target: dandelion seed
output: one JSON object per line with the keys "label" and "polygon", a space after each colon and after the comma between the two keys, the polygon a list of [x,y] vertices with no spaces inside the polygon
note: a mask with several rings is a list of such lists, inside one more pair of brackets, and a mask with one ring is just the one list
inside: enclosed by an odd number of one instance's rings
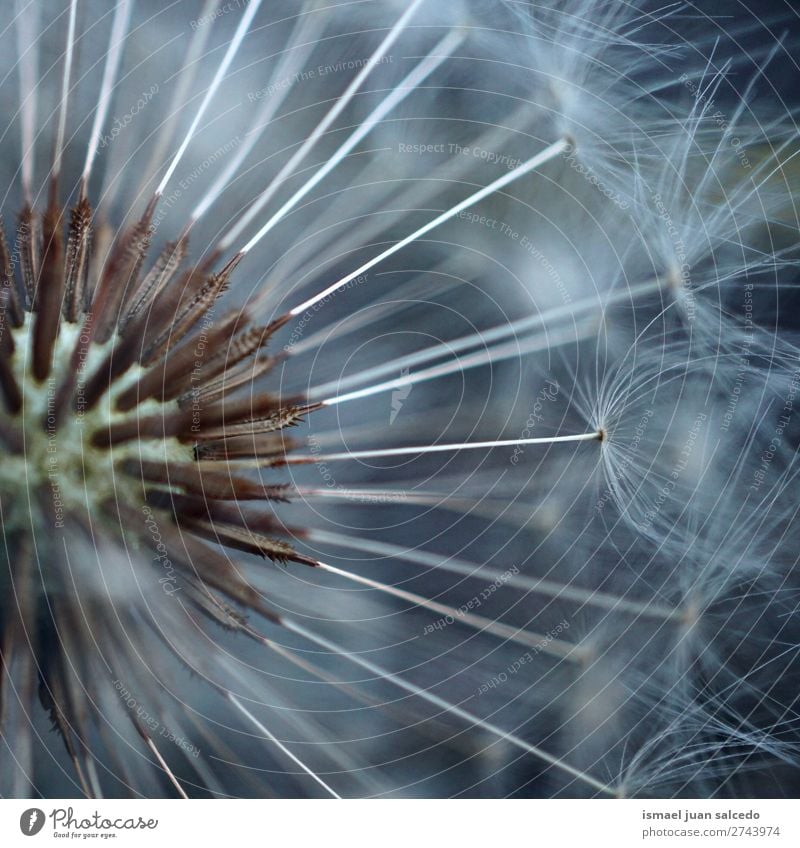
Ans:
{"label": "dandelion seed", "polygon": [[4,542],[0,574],[0,793],[13,797],[510,795],[579,796],[789,794],[798,756],[796,702],[798,344],[789,306],[794,298],[796,117],[755,95],[794,44],[791,33],[755,52],[749,69],[736,40],[748,27],[717,20],[722,36],[709,42],[689,7],[573,0],[566,3],[349,3],[156,4],[119,0],[107,8],[68,0],[62,4],[16,3],[0,33],[6,87],[20,94],[3,135],[6,188],[0,239],[0,512]]}

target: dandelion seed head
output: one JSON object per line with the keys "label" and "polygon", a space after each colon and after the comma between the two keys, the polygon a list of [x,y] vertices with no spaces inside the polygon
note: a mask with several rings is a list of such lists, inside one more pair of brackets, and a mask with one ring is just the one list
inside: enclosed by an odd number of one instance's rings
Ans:
{"label": "dandelion seed head", "polygon": [[[783,43],[755,51],[749,64],[731,44],[756,26],[696,16],[685,4],[461,2],[178,4],[32,4],[0,37],[7,114],[0,305],[0,505],[5,544],[0,609],[2,741],[16,766],[0,771],[2,794],[95,795],[726,795],[750,791],[761,774],[786,790],[785,771],[797,762],[794,655],[797,342],[787,303],[794,287],[794,130],[791,112],[759,97]],[[702,22],[728,33],[718,40],[700,32]]]}

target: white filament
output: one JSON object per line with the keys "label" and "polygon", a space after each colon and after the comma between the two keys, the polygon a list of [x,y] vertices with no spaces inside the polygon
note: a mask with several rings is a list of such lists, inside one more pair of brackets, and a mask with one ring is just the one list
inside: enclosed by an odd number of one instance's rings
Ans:
{"label": "white filament", "polygon": [[184,799],[188,799],[187,795],[177,778],[168,765],[150,736],[146,734],[146,743],[155,756],[162,768],[180,795]]}
{"label": "white filament", "polygon": [[425,454],[443,452],[455,452],[463,450],[486,449],[526,445],[543,445],[600,440],[602,434],[598,431],[583,434],[534,438],[441,444],[343,452],[320,455],[292,455],[282,461],[286,464],[307,464],[313,462],[324,462]]}
{"label": "white filament", "polygon": [[184,139],[156,191],[157,196],[162,195],[191,141],[210,103],[217,91],[228,69],[239,49],[261,4],[262,0],[250,0],[232,40],[198,109]]}
{"label": "white filament", "polygon": [[[448,354],[456,354],[478,345],[485,345],[523,333],[542,325],[552,326],[554,322],[600,308],[599,298],[587,298],[579,302],[567,304],[496,326],[487,330],[473,333],[429,347],[399,359],[395,359],[336,381],[331,382],[314,390],[315,394],[324,395],[334,391],[340,392],[346,388],[431,361]],[[658,290],[662,285],[661,279],[654,279],[640,285],[620,290],[606,298],[601,305],[603,309],[621,301]],[[294,348],[289,348],[288,353],[295,353]]]}
{"label": "white filament", "polygon": [[[274,95],[264,100],[254,121],[255,128],[249,132],[244,142],[236,148],[236,152],[219,176],[215,180],[191,215],[191,222],[197,222],[216,201],[228,185],[244,161],[269,125],[270,121],[290,90],[289,86],[279,86]],[[314,49],[317,38],[324,27],[320,15],[308,14],[306,10],[315,4],[309,1],[299,16],[298,22],[286,42],[291,46],[275,67],[270,80],[270,85],[280,80],[293,78],[299,71],[303,62]]]}
{"label": "white filament", "polygon": [[329,794],[336,799],[342,798],[311,769],[307,766],[295,755],[279,740],[241,703],[237,697],[230,693],[227,694],[228,700],[248,718],[265,736],[270,741],[274,744],[293,762],[312,778]]}
{"label": "white filament", "polygon": [[[172,138],[174,127],[193,81],[207,42],[213,28],[209,26],[198,26],[191,37],[181,69],[177,73],[178,81],[166,112],[167,117],[162,124],[153,146],[150,158],[143,172],[149,179],[159,168],[165,148]],[[199,20],[208,20],[217,4],[217,0],[207,0],[200,13]]]}
{"label": "white filament", "polygon": [[115,11],[98,102],[91,133],[82,178],[84,185],[88,183],[93,163],[97,153],[97,147],[102,127],[105,121],[110,103],[129,24],[131,11],[133,6],[133,0],[118,0]]}
{"label": "white filament", "polygon": [[70,5],[67,35],[67,44],[63,72],[60,107],[56,139],[53,158],[52,175],[54,179],[60,175],[67,116],[67,109],[70,86],[71,71],[73,62],[77,9],[77,0],[72,0]]}
{"label": "white filament", "polygon": [[539,579],[477,563],[468,562],[456,557],[448,557],[429,551],[405,548],[397,545],[325,531],[311,531],[308,537],[321,543],[414,563],[424,567],[442,570],[479,580],[491,581],[560,600],[568,600],[576,603],[596,606],[612,612],[622,612],[665,619],[679,619],[684,614],[680,611],[669,607],[630,600],[606,593],[587,589],[546,579]]}
{"label": "white filament", "polygon": [[569,149],[569,143],[563,139],[559,139],[538,154],[444,212],[423,226],[347,275],[291,310],[289,314],[293,316],[299,315],[354,279],[360,276],[387,258],[480,201],[540,167]]}
{"label": "white filament", "polygon": [[242,249],[242,253],[247,253],[343,160],[372,130],[383,118],[413,91],[437,68],[447,59],[462,39],[460,34],[450,33],[434,48],[434,52],[416,67],[376,108],[347,140],[321,168],[276,211],[246,245]]}
{"label": "white filament", "polygon": [[[343,111],[374,67],[378,64],[406,27],[410,19],[425,0],[415,0],[398,20],[364,66],[311,134],[275,177],[266,189],[237,223],[220,242],[220,248],[224,250],[231,246],[245,228],[273,196],[285,179],[293,173],[297,166],[307,155],[330,126]],[[251,243],[244,252],[252,247]]]}
{"label": "white filament", "polygon": [[17,45],[20,67],[19,77],[21,110],[22,114],[21,129],[22,159],[21,163],[23,195],[26,201],[30,204],[35,155],[34,151],[38,96],[37,75],[39,48],[39,41],[36,29],[36,15],[38,8],[35,3],[27,3],[23,0],[16,0]]}
{"label": "white filament", "polygon": [[558,639],[554,639],[482,616],[453,607],[405,590],[361,576],[322,562],[317,562],[319,569],[433,611],[480,632],[485,632],[505,641],[510,641],[573,661],[582,661],[586,655],[580,647]]}
{"label": "white filament", "polygon": [[377,678],[385,680],[411,694],[420,698],[474,726],[486,731],[535,756],[548,764],[569,774],[576,779],[585,782],[599,792],[613,796],[617,794],[612,788],[558,758],[470,712],[412,683],[377,664],[347,650],[341,646],[315,634],[299,624],[285,618],[281,621],[287,629],[320,646],[335,655],[340,656],[368,671]]}
{"label": "white filament", "polygon": [[[462,372],[484,365],[500,362],[510,358],[516,358],[542,349],[551,350],[563,344],[578,341],[596,331],[595,322],[587,322],[576,334],[571,327],[557,334],[540,333],[520,342],[516,340],[484,350],[477,351],[464,358],[438,364],[420,372],[406,373],[395,379],[324,399],[322,403],[326,406],[332,406],[410,385],[416,385],[455,373]],[[336,382],[320,387],[310,389],[307,394],[309,398],[319,397],[336,388]]]}

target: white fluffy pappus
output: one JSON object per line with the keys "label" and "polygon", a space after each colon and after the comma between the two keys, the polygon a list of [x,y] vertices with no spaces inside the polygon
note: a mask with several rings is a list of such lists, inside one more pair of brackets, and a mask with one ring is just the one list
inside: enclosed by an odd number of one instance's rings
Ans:
{"label": "white fluffy pappus", "polygon": [[64,4],[15,3],[1,31],[4,216],[0,439],[5,453],[0,489],[5,549],[0,574],[2,794],[55,796],[704,796],[793,791],[786,770],[796,762],[795,506],[798,378],[795,331],[785,304],[793,289],[792,189],[795,135],[792,114],[753,96],[793,41],[766,48],[770,61],[733,92],[721,82],[741,63],[734,46],[696,36],[692,4],[460,2],[237,3],[65,0]]}

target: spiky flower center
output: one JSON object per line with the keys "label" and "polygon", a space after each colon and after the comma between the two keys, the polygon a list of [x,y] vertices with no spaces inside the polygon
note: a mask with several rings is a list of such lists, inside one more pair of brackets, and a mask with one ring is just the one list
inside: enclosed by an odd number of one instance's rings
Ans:
{"label": "spiky flower center", "polygon": [[[282,319],[260,327],[239,309],[215,319],[214,310],[240,257],[236,256],[217,272],[207,266],[182,268],[189,236],[168,243],[145,272],[155,200],[136,224],[121,234],[102,263],[92,256],[92,212],[84,196],[72,210],[65,240],[62,209],[53,199],[41,219],[23,209],[15,244],[20,262],[13,261],[5,236],[0,232],[0,269],[3,273],[2,335],[0,339],[0,386],[6,411],[0,430],[8,452],[0,473],[0,491],[7,528],[24,530],[34,515],[59,529],[71,518],[104,516],[136,538],[126,519],[136,505],[162,510],[165,522],[177,523],[181,530],[280,560],[299,557],[289,545],[263,533],[274,526],[270,515],[256,519],[253,530],[236,502],[285,500],[285,487],[265,485],[228,460],[277,462],[292,445],[279,434],[315,406],[282,401],[279,396],[248,391],[255,376],[266,373],[276,360],[261,353]],[[21,287],[16,279],[16,263],[21,271]]]}
{"label": "spiky flower center", "polygon": [[[26,312],[22,326],[10,329],[14,350],[9,360],[12,375],[22,390],[22,406],[18,413],[23,451],[8,454],[0,466],[0,497],[7,506],[5,517],[8,527],[25,526],[30,520],[31,503],[20,495],[22,489],[49,488],[52,498],[56,528],[63,526],[63,512],[72,509],[97,511],[103,503],[115,497],[132,503],[141,497],[141,488],[129,476],[115,472],[115,464],[137,457],[155,461],[192,460],[192,450],[174,438],[120,444],[115,451],[97,447],[90,438],[93,433],[107,431],[111,425],[121,423],[128,416],[116,408],[117,397],[140,378],[146,370],[136,364],[109,386],[108,392],[89,409],[83,409],[81,399],[89,375],[99,368],[115,344],[116,338],[102,344],[90,344],[84,326],[62,321],[54,343],[52,368],[48,377],[42,382],[33,377],[31,358],[33,315]],[[66,415],[59,409],[61,388],[68,384],[73,364],[71,357],[76,348],[82,351],[75,381],[75,408]],[[157,414],[165,406],[152,399],[139,404],[139,415]],[[165,409],[177,411],[177,403],[171,402]]]}

